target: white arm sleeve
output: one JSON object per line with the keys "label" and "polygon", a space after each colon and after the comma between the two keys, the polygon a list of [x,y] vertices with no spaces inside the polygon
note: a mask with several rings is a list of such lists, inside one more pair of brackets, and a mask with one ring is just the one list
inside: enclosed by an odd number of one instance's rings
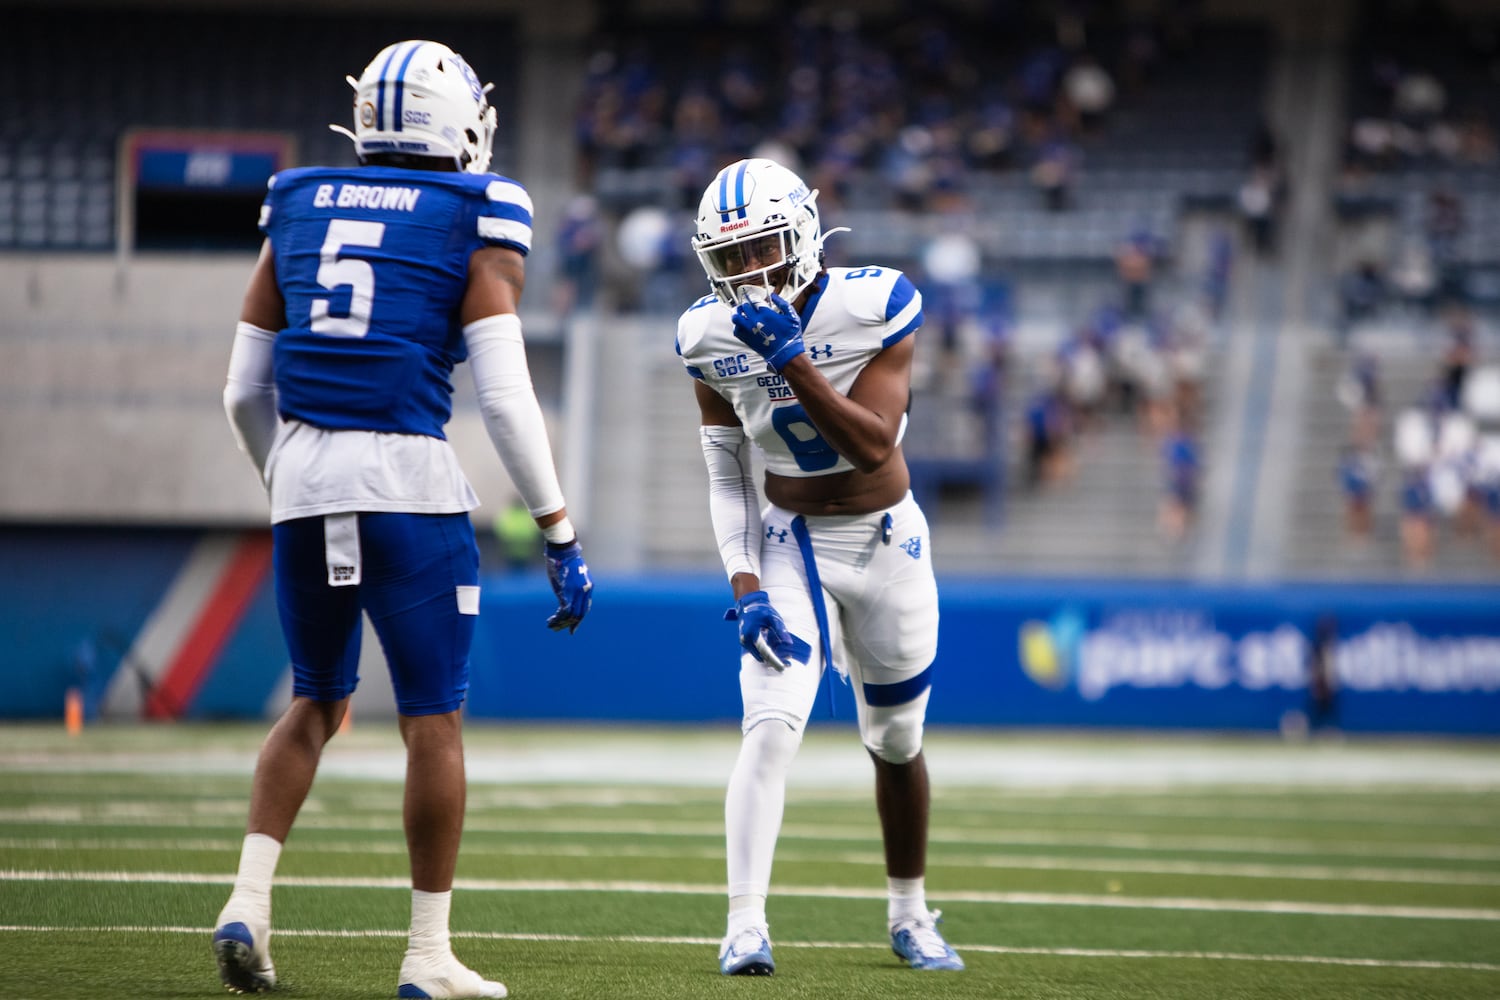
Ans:
{"label": "white arm sleeve", "polygon": [[506,469],[533,518],[563,509],[564,501],[557,475],[543,414],[530,377],[519,317],[513,314],[497,314],[466,325],[463,332],[477,396],[486,429]]}
{"label": "white arm sleeve", "polygon": [[263,478],[266,460],[279,428],[273,377],[273,351],[276,334],[241,321],[236,328],[223,397],[223,404],[238,445],[250,458]]}
{"label": "white arm sleeve", "polygon": [[736,573],[745,572],[759,576],[760,519],[757,496],[752,477],[750,449],[742,428],[717,425],[701,425],[700,440],[708,470],[710,515],[725,569],[731,580]]}

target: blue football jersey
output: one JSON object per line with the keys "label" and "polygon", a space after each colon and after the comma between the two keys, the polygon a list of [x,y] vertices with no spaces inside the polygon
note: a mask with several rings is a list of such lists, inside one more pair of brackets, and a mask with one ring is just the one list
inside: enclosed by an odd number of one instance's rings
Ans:
{"label": "blue football jersey", "polygon": [[278,283],[286,304],[286,326],[275,339],[274,370],[280,416],[326,429],[420,434],[442,439],[451,411],[451,371],[466,356],[459,317],[471,253],[484,246],[501,246],[529,253],[533,205],[521,184],[498,176],[368,166],[348,168],[296,168],[272,176],[259,225],[271,243]]}

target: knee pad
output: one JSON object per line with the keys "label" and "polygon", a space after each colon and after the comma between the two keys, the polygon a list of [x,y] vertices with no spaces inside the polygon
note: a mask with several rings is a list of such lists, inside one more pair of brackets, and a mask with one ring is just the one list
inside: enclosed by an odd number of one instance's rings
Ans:
{"label": "knee pad", "polygon": [[863,743],[870,752],[883,761],[894,764],[907,764],[921,752],[927,694],[925,691],[919,698],[897,706],[867,707],[864,715],[861,734]]}
{"label": "knee pad", "polygon": [[754,724],[745,731],[742,743],[742,755],[751,754],[756,762],[757,769],[764,773],[787,772],[800,746],[802,732],[780,719],[769,718]]}

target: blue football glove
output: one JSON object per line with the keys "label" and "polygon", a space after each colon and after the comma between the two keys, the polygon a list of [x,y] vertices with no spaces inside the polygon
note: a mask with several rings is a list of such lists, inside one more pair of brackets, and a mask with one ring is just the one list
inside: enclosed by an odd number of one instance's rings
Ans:
{"label": "blue football glove", "polygon": [[795,309],[779,295],[772,294],[768,301],[747,301],[736,307],[732,318],[734,336],[762,356],[775,371],[779,372],[796,356],[805,352],[801,321]]}
{"label": "blue football glove", "polygon": [[780,615],[771,604],[767,594],[761,589],[746,594],[737,600],[736,606],[725,613],[725,620],[738,621],[740,645],[759,661],[767,663],[779,670],[784,670],[797,649],[797,641],[787,629]]}
{"label": "blue football glove", "polygon": [[591,607],[593,585],[577,539],[564,545],[546,542],[544,551],[548,579],[560,606],[547,620],[548,627],[556,632],[565,629],[573,633]]}

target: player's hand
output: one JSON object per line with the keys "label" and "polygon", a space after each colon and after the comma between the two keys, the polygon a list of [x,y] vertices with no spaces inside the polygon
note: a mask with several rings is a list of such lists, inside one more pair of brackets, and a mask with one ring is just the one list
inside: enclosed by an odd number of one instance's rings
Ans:
{"label": "player's hand", "polygon": [[570,634],[576,630],[591,606],[593,584],[578,541],[560,545],[546,542],[544,550],[548,579],[560,606],[547,620],[548,627],[555,631],[568,630]]}
{"label": "player's hand", "polygon": [[797,642],[786,627],[780,615],[771,604],[764,590],[748,592],[737,600],[735,607],[726,612],[725,619],[738,622],[740,645],[759,661],[767,663],[778,670],[786,670],[787,662],[794,657]]}
{"label": "player's hand", "polygon": [[772,294],[768,300],[747,300],[736,307],[732,318],[734,336],[762,356],[775,371],[779,372],[796,356],[805,352],[801,321],[796,311],[789,303],[778,295]]}

